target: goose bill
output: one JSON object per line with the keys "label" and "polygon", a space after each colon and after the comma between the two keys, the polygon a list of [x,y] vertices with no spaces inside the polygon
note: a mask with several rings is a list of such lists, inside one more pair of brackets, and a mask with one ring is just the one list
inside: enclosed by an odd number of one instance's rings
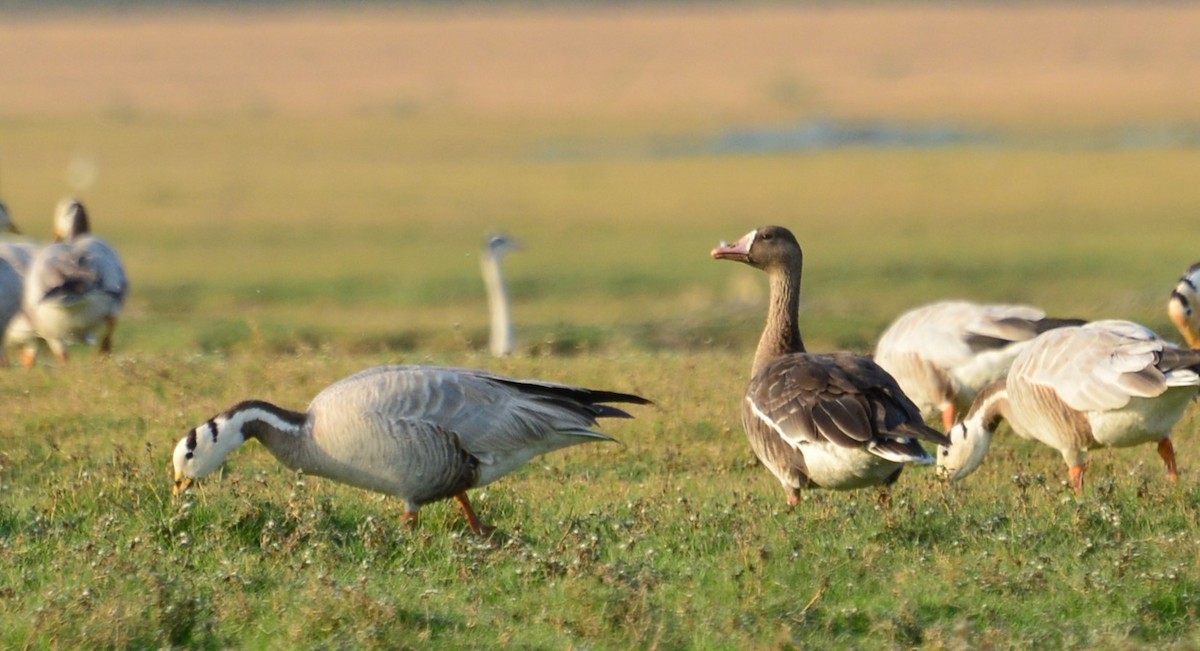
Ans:
{"label": "goose bill", "polygon": [[731,244],[722,241],[719,246],[711,251],[711,256],[715,259],[726,259],[745,262],[749,255],[751,246],[757,234],[757,229],[744,236],[736,242]]}
{"label": "goose bill", "polygon": [[194,479],[184,476],[177,476],[175,479],[173,491],[173,495],[177,496],[185,491],[194,483]]}

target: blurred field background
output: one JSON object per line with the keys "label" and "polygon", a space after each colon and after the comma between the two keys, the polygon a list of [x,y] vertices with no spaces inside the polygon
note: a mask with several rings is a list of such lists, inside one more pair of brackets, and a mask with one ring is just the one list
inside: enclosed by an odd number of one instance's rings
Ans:
{"label": "blurred field background", "polygon": [[[879,511],[871,494],[816,496],[789,514],[776,483],[749,461],[735,408],[765,311],[765,286],[756,271],[710,261],[709,248],[772,221],[793,228],[807,252],[801,323],[811,349],[869,350],[881,329],[905,308],[944,297],[1035,303],[1060,316],[1133,318],[1177,340],[1165,317],[1166,298],[1181,272],[1200,257],[1195,237],[1200,198],[1200,8],[1182,4],[1032,4],[909,4],[415,5],[65,8],[0,12],[0,196],[29,236],[47,238],[57,198],[75,192],[89,205],[95,229],[122,252],[134,286],[109,364],[80,348],[71,367],[0,371],[0,639],[7,646],[420,646],[745,648],[860,645],[867,647],[1189,646],[1199,642],[1194,424],[1190,416],[1176,432],[1184,481],[1168,487],[1150,449],[1093,453],[1094,493],[1078,503],[1060,486],[1061,462],[1052,451],[1015,443],[956,493],[919,471],[904,476],[897,511]],[[487,491],[484,516],[513,535],[494,547],[450,535],[464,530],[450,504],[431,506],[416,538],[397,526],[395,505],[323,482],[297,482],[254,445],[183,506],[171,501],[165,468],[174,439],[218,410],[251,395],[298,407],[329,382],[372,363],[430,361],[637,391],[660,404],[612,430],[626,444],[554,455]],[[527,247],[507,260],[521,355],[503,362],[485,356],[487,316],[477,262],[484,234],[502,228]]]}

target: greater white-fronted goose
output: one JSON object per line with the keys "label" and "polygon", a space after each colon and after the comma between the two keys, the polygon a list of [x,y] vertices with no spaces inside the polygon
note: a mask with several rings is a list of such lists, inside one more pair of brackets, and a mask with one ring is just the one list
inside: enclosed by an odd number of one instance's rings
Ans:
{"label": "greater white-fronted goose", "polygon": [[849,489],[894,483],[907,463],[931,464],[934,458],[921,447],[920,440],[945,445],[946,437],[924,424],[919,411],[890,375],[870,358],[849,353],[807,354],[797,325],[802,267],[802,250],[792,232],[780,226],[766,226],[752,231],[733,244],[723,244],[711,252],[712,258],[742,262],[766,272],[770,280],[769,317],[756,351],[749,385],[742,403],[742,422],[754,453],[785,487],[789,504],[797,503],[801,488]]}
{"label": "greater white-fronted goose", "polygon": [[1169,299],[1168,306],[1168,314],[1172,321],[1191,348],[1200,348],[1200,288],[1200,261],[1191,266],[1179,280]]}
{"label": "greater white-fronted goose", "polygon": [[493,356],[500,357],[511,355],[515,348],[515,337],[508,290],[502,266],[504,256],[511,252],[521,249],[519,243],[501,234],[491,236],[486,240],[481,261],[481,269],[485,284],[490,315],[490,329],[489,348]]}
{"label": "greater white-fronted goose", "polygon": [[492,529],[481,524],[468,501],[466,490],[485,485],[517,469],[536,456],[580,443],[613,439],[591,429],[601,417],[631,418],[629,413],[604,403],[649,404],[648,400],[636,395],[499,376],[485,371],[424,366],[386,366],[367,369],[328,386],[313,399],[306,412],[293,411],[259,400],[241,402],[194,429],[174,448],[175,494],[217,469],[234,449],[250,438],[258,439],[281,463],[290,468],[405,500],[405,518],[415,525],[421,505],[455,496],[475,534],[488,535]]}
{"label": "greater white-fronted goose", "polygon": [[979,304],[966,301],[942,301],[918,307],[903,314],[884,331],[875,347],[874,360],[890,373],[928,419],[939,414],[946,430],[952,427],[959,411],[966,411],[981,388],[1005,376],[1013,360],[1023,347],[1041,332],[1068,325],[1081,325],[1083,320],[1050,318],[1040,309],[1024,305],[1000,304]]}
{"label": "greater white-fronted goose", "polygon": [[965,419],[949,431],[950,445],[939,449],[938,460],[940,471],[953,481],[963,478],[979,467],[988,451],[993,434],[1001,419],[1006,419],[1018,435],[1041,442],[1060,451],[1068,467],[1072,487],[1081,494],[1084,486],[1085,451],[1098,447],[1125,447],[1155,442],[1170,479],[1178,477],[1171,432],[1200,386],[1200,350],[1185,349],[1163,340],[1146,327],[1128,321],[1108,320],[1052,330],[1037,337],[1014,361],[1006,380],[997,381],[980,392]]}
{"label": "greater white-fronted goose", "polygon": [[[90,234],[88,214],[82,203],[74,199],[65,199],[59,204],[55,219],[55,242],[38,250],[31,261],[25,280],[24,312],[33,331],[18,337],[24,346],[23,363],[31,367],[37,359],[37,338],[44,339],[58,361],[65,361],[67,344],[99,336],[99,350],[103,355],[111,352],[113,333],[130,287],[123,265],[115,250],[105,241]],[[10,331],[10,338],[20,334]]]}

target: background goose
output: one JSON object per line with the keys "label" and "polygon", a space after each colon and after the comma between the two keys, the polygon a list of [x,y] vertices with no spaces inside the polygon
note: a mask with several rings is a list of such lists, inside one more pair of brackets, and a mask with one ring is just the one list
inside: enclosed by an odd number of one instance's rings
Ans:
{"label": "background goose", "polygon": [[470,505],[465,491],[487,484],[521,467],[534,456],[581,443],[613,439],[592,429],[598,417],[631,417],[627,412],[603,403],[648,404],[649,400],[630,394],[594,390],[539,381],[513,379],[476,370],[418,366],[385,366],[364,370],[322,390],[303,414],[257,400],[240,403],[191,431],[174,449],[175,494],[217,469],[231,452],[249,438],[257,438],[284,466],[372,491],[398,496],[406,502],[405,517],[415,525],[421,505],[455,496],[475,534],[488,535],[491,529],[482,525]]}
{"label": "background goose", "polygon": [[869,358],[848,353],[807,354],[797,325],[803,253],[793,234],[781,226],[765,226],[747,234],[734,244],[723,244],[710,253],[716,259],[740,261],[767,272],[770,280],[770,305],[766,327],[757,347],[749,385],[742,403],[742,421],[753,451],[784,485],[790,505],[797,502],[800,488],[852,489],[870,485],[890,485],[897,479],[905,463],[933,463],[933,458],[921,446],[920,439],[945,445],[945,437],[925,425],[917,408],[904,394],[893,378]]}
{"label": "background goose", "polygon": [[486,240],[481,261],[481,269],[486,289],[490,315],[490,332],[489,347],[493,356],[500,357],[511,355],[515,347],[515,339],[509,295],[502,265],[503,259],[506,254],[521,248],[519,243],[501,234],[495,234]]}
{"label": "background goose", "polygon": [[966,418],[949,432],[950,446],[939,449],[938,465],[951,481],[963,478],[978,468],[988,450],[994,432],[1001,419],[1006,419],[1018,435],[1044,443],[1062,452],[1074,490],[1083,491],[1085,451],[1094,447],[1125,447],[1156,441],[1170,479],[1177,479],[1176,457],[1169,435],[1200,386],[1200,351],[1174,346],[1140,324],[1112,320],[1053,330],[1037,337],[1015,360],[1006,379],[997,382],[981,391]]}
{"label": "background goose", "polygon": [[1032,306],[1003,304],[978,304],[965,301],[943,301],[922,306],[904,313],[885,330],[875,347],[874,358],[879,365],[890,373],[928,419],[939,413],[945,429],[949,431],[956,419],[956,413],[969,407],[980,389],[1005,376],[1018,352],[1039,334],[1053,328],[1081,324],[1083,320],[1047,318],[1043,311]]}
{"label": "background goose", "polygon": [[1200,262],[1192,265],[1179,280],[1170,297],[1168,304],[1168,313],[1170,318],[1191,348],[1200,348],[1200,295]]}
{"label": "background goose", "polygon": [[65,361],[67,344],[100,336],[99,352],[106,354],[111,352],[113,334],[130,286],[120,258],[109,244],[91,234],[87,211],[80,201],[68,198],[59,203],[54,223],[55,242],[38,250],[31,261],[25,280],[24,311],[33,332],[10,332],[10,337],[25,345],[24,363],[29,367],[36,361],[37,345],[35,335],[44,339],[59,361]]}
{"label": "background goose", "polygon": [[[4,258],[0,256],[0,344],[3,343],[3,336],[13,318],[17,316],[21,309],[23,292],[23,282],[20,273]],[[4,346],[0,345],[0,365],[7,365],[7,357]]]}

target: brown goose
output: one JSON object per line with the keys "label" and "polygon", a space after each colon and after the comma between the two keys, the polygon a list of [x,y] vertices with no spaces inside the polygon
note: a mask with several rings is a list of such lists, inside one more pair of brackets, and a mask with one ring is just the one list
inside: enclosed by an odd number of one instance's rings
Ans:
{"label": "brown goose", "polygon": [[233,450],[252,437],[259,440],[284,466],[361,488],[402,498],[406,505],[405,518],[415,526],[421,505],[454,496],[461,506],[473,532],[484,537],[493,530],[480,522],[467,499],[467,489],[483,486],[523,466],[535,456],[585,442],[614,440],[591,429],[600,417],[632,418],[626,411],[603,403],[649,404],[648,400],[636,395],[505,377],[478,370],[420,366],[384,366],[367,369],[337,382],[320,392],[302,413],[257,400],[241,402],[189,432],[174,449],[175,494],[216,470]]}
{"label": "brown goose", "polygon": [[797,503],[800,488],[852,489],[873,485],[891,486],[899,476],[905,463],[929,464],[935,460],[920,444],[921,440],[944,445],[947,438],[925,425],[919,412],[890,375],[869,358],[849,353],[807,354],[797,325],[803,253],[793,233],[781,226],[765,226],[750,232],[734,244],[723,244],[710,253],[716,259],[740,261],[767,272],[770,280],[770,302],[767,325],[758,344],[749,385],[742,403],[742,421],[753,451],[784,485],[790,505]]}
{"label": "brown goose", "polygon": [[957,412],[966,410],[982,388],[1005,376],[1014,358],[1037,335],[1050,329],[1085,323],[1077,319],[1050,318],[1041,310],[1031,306],[1007,304],[979,304],[966,301],[953,300],[936,302],[915,308],[901,315],[881,334],[873,355],[877,363],[890,373],[927,418],[939,414],[947,431],[955,424]]}

